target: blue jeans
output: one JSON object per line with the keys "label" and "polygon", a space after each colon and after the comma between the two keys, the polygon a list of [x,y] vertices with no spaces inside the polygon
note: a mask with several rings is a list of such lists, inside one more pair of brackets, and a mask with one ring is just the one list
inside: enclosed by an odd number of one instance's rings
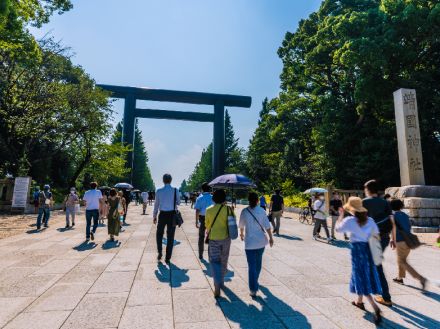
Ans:
{"label": "blue jeans", "polygon": [[250,291],[254,292],[258,292],[259,286],[258,281],[262,266],[262,257],[265,249],[264,247],[260,249],[245,249],[248,265],[248,275],[249,287]]}
{"label": "blue jeans", "polygon": [[93,225],[92,232],[95,233],[97,229],[98,225],[99,214],[99,210],[98,209],[95,209],[91,210],[86,210],[86,238],[89,239],[90,237],[90,231],[92,219],[93,219]]}
{"label": "blue jeans", "polygon": [[38,210],[37,224],[37,228],[38,230],[41,226],[41,222],[43,215],[45,219],[45,227],[46,225],[47,227],[50,216],[50,208],[44,208],[40,207]]}
{"label": "blue jeans", "polygon": [[[391,296],[389,291],[389,287],[383,269],[382,265],[378,265],[380,266],[377,266],[377,270],[382,290],[382,296],[385,301],[391,301]],[[386,247],[390,244],[390,240],[389,236],[382,236],[381,238],[381,242],[382,250],[385,252]]]}

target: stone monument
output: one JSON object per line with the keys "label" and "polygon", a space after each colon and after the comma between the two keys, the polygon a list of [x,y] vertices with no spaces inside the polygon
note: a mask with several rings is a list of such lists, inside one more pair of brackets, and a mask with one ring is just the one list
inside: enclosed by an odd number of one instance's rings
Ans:
{"label": "stone monument", "polygon": [[399,160],[401,183],[402,187],[391,187],[385,191],[393,197],[399,198],[404,201],[405,207],[404,211],[409,215],[414,225],[426,228],[418,231],[427,231],[429,227],[434,227],[433,230],[438,230],[440,223],[440,186],[425,186],[425,182],[420,134],[416,93],[415,89],[400,89],[394,92],[395,118],[396,122]]}

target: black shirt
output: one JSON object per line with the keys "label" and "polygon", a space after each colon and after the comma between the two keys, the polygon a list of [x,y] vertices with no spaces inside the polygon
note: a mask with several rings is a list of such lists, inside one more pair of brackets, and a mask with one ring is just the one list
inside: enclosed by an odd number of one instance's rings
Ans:
{"label": "black shirt", "polygon": [[[363,199],[363,205],[368,211],[368,216],[374,219],[375,222],[377,223],[382,221],[391,215],[392,213],[389,203],[385,199],[378,197],[370,197]],[[381,237],[387,236],[391,232],[392,228],[392,224],[390,220],[387,220],[382,223],[378,225]]]}
{"label": "black shirt", "polygon": [[342,201],[340,200],[332,199],[330,202],[330,215],[335,216],[339,216],[339,214],[338,209],[343,206]]}
{"label": "black shirt", "polygon": [[280,211],[282,210],[282,206],[284,203],[283,197],[279,195],[275,194],[271,196],[272,207],[272,211]]}

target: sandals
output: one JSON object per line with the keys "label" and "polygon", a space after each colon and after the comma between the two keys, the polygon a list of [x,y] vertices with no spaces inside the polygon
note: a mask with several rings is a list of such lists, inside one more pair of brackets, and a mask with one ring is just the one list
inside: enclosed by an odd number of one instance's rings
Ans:
{"label": "sandals", "polygon": [[374,317],[374,322],[377,326],[378,325],[382,322],[382,318],[381,311],[379,308],[376,312],[375,310]]}
{"label": "sandals", "polygon": [[364,303],[360,302],[362,303],[358,303],[354,301],[352,301],[352,305],[364,311],[365,311],[365,307]]}

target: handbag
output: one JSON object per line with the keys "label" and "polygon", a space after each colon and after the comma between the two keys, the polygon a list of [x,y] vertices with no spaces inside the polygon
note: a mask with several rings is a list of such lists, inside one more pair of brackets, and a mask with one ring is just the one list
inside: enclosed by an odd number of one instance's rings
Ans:
{"label": "handbag", "polygon": [[421,244],[421,243],[417,235],[413,234],[414,233],[404,231],[398,222],[395,219],[394,223],[395,221],[396,226],[403,238],[405,242],[410,249],[414,249],[418,248]]}
{"label": "handbag", "polygon": [[381,244],[381,240],[380,235],[372,234],[369,239],[368,244],[369,242],[369,247],[371,252],[374,264],[377,266],[381,265],[383,261],[383,252]]}
{"label": "handbag", "polygon": [[184,223],[183,218],[179,210],[177,209],[176,204],[176,199],[177,189],[173,189],[175,190],[174,197],[174,207],[173,222],[173,226],[175,226],[182,227],[180,226]]}
{"label": "handbag", "polygon": [[205,244],[209,244],[209,235],[211,230],[214,225],[217,218],[223,206],[222,204],[216,215],[211,226],[211,229],[208,231],[207,232],[205,238]]}
{"label": "handbag", "polygon": [[230,207],[227,208],[228,212],[228,231],[229,237],[233,240],[237,239],[238,237],[238,228],[236,219]]}

